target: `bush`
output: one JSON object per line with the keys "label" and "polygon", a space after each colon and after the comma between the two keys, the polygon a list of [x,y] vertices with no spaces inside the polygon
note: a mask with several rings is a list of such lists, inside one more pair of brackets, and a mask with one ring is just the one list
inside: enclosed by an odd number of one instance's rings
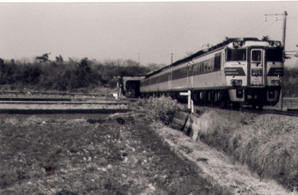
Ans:
{"label": "bush", "polygon": [[167,125],[169,125],[173,120],[174,114],[182,110],[182,106],[177,103],[177,102],[173,100],[169,97],[165,97],[163,96],[159,98],[152,98],[152,97],[146,100],[139,100],[142,101],[141,104],[145,108],[148,118],[155,121],[160,121]]}
{"label": "bush", "polygon": [[284,96],[289,97],[298,97],[298,90],[297,92],[298,86],[298,67],[293,67],[289,68],[285,67],[284,69],[283,86],[282,84],[283,89],[283,92]]}

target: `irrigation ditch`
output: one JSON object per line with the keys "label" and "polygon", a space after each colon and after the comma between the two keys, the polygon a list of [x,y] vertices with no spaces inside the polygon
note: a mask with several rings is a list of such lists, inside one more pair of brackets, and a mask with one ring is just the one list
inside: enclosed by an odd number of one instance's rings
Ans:
{"label": "irrigation ditch", "polygon": [[[297,146],[298,134],[298,122],[297,117],[283,116],[270,113],[268,114],[244,113],[218,109],[211,109],[207,109],[199,114],[192,114],[185,112],[176,113],[170,127],[178,130],[189,137],[194,143],[204,143],[211,147],[223,152],[231,158],[234,163],[236,162],[248,167],[249,170],[254,173],[260,185],[264,181],[274,180],[295,194],[298,187],[298,172],[297,168],[298,160]],[[209,157],[205,155],[203,157],[199,155],[191,160],[207,162]],[[186,149],[185,156],[198,155],[191,149]],[[177,140],[173,142],[168,140],[173,147],[182,141]],[[285,192],[276,192],[272,194],[283,194]],[[228,176],[233,173],[226,172]],[[273,184],[265,184],[269,186]],[[269,191],[265,193],[271,194]],[[263,185],[265,191],[266,187]]]}

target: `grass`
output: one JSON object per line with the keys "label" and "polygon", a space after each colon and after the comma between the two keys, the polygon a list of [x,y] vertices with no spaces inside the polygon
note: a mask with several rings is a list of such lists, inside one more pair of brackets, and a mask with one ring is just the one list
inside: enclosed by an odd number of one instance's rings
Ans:
{"label": "grass", "polygon": [[258,173],[261,179],[275,179],[288,189],[293,190],[298,187],[298,171],[297,167],[298,163],[298,122],[297,117],[293,117],[274,115],[269,114],[263,115],[258,115],[246,113],[241,113],[233,111],[221,110],[206,110],[204,114],[201,117],[212,121],[207,131],[201,132],[200,139],[210,145],[226,152],[242,163],[246,164],[254,171]]}

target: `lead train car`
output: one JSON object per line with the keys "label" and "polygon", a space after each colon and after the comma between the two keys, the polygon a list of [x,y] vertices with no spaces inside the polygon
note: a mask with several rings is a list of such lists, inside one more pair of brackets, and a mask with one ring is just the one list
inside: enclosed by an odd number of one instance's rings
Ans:
{"label": "lead train car", "polygon": [[274,105],[278,102],[281,89],[281,79],[283,75],[283,48],[279,41],[263,40],[259,40],[256,38],[233,38],[227,39],[223,42],[210,48],[206,51],[200,51],[190,56],[149,74],[141,81],[140,90],[141,96],[145,97],[152,96],[168,95],[174,98],[179,98],[179,92],[192,91],[192,98],[195,103],[212,103],[216,104],[240,106],[246,104],[261,108],[265,105]]}

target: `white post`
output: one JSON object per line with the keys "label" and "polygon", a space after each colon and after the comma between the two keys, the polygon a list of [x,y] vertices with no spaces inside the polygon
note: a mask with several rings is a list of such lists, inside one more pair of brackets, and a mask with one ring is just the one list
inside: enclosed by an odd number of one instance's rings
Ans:
{"label": "white post", "polygon": [[191,109],[191,92],[192,91],[188,90],[188,109]]}
{"label": "white post", "polygon": [[187,99],[188,97],[187,108],[192,112],[190,113],[194,113],[194,104],[192,99],[191,98],[191,92],[189,89],[188,92],[184,93],[186,92],[181,92],[180,95],[183,96],[188,96]]}
{"label": "white post", "polygon": [[194,113],[194,103],[192,99],[191,102],[191,113]]}

